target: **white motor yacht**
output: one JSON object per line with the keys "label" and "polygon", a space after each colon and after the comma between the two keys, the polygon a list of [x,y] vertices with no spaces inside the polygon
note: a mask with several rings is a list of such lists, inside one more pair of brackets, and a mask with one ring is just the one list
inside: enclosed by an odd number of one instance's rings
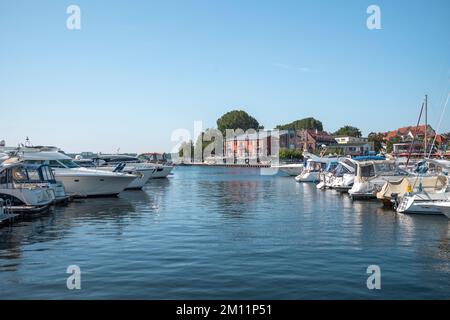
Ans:
{"label": "white motor yacht", "polygon": [[432,198],[434,194],[439,195],[448,191],[449,185],[449,179],[445,176],[437,175],[435,176],[422,176],[402,177],[396,181],[387,181],[383,186],[376,196],[385,206],[397,206],[398,199],[411,195],[417,194],[421,195],[425,198]]}
{"label": "white motor yacht", "polygon": [[173,165],[166,165],[143,161],[136,157],[127,155],[112,155],[100,154],[94,159],[93,159],[96,164],[98,169],[105,167],[110,167],[107,170],[115,169],[119,164],[125,164],[125,167],[123,168],[124,172],[135,170],[139,171],[145,175],[144,180],[147,175],[151,176],[147,180],[151,179],[166,178],[170,174],[173,169]]}
{"label": "white motor yacht", "polygon": [[427,204],[428,207],[434,207],[438,210],[448,218],[450,219],[450,200],[446,201],[439,201]]}
{"label": "white motor yacht", "polygon": [[442,214],[441,210],[437,207],[432,204],[445,201],[450,201],[450,195],[449,191],[444,193],[421,193],[405,196],[402,197],[396,209],[396,212],[410,214],[408,213],[421,214]]}
{"label": "white motor yacht", "polygon": [[78,197],[105,196],[111,196],[116,195],[123,191],[137,176],[124,173],[119,173],[93,169],[82,168],[73,162],[72,158],[64,154],[53,149],[44,149],[36,147],[37,148],[27,148],[16,153],[13,161],[18,161],[30,164],[45,164],[50,166],[54,172],[56,180],[62,183],[67,194],[71,196]]}
{"label": "white motor yacht", "polygon": [[8,202],[10,207],[13,212],[29,212],[40,211],[45,209],[55,201],[55,193],[51,186],[43,181],[36,179],[31,181],[26,166],[20,163],[12,163],[10,164],[3,164],[0,168],[0,196],[3,200]]}
{"label": "white motor yacht", "polygon": [[335,188],[336,187],[342,186],[344,180],[343,179],[344,175],[349,173],[354,174],[354,168],[355,166],[352,159],[348,158],[339,158],[337,162],[334,161],[329,163],[326,169],[320,175],[320,183],[315,186],[319,189]]}
{"label": "white motor yacht", "polygon": [[353,199],[371,199],[376,198],[376,193],[379,192],[387,181],[395,181],[402,177],[411,175],[411,173],[401,169],[397,166],[394,160],[372,160],[368,161],[357,161],[356,172],[353,185],[351,189],[348,192]]}
{"label": "white motor yacht", "polygon": [[319,182],[320,178],[320,174],[325,171],[330,164],[337,165],[336,158],[323,158],[315,157],[314,159],[312,158],[308,159],[306,166],[302,173],[294,178],[298,182]]}
{"label": "white motor yacht", "polygon": [[[431,204],[436,202],[449,201],[450,199],[450,185],[449,180],[450,161],[445,160],[425,159],[415,171],[417,174],[413,182],[412,180],[409,190],[402,196],[400,195],[396,201],[398,204],[396,207],[397,212],[406,213],[439,214],[442,212]],[[430,178],[426,175],[438,175],[433,178]],[[431,179],[432,183],[430,184],[427,180]]]}

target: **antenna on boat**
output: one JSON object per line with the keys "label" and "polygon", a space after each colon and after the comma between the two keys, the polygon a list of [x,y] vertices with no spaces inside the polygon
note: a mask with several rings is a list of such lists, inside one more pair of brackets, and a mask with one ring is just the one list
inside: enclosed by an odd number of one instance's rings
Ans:
{"label": "antenna on boat", "polygon": [[428,154],[428,158],[431,158],[432,149],[433,149],[435,144],[438,133],[440,130],[443,118],[450,98],[450,93],[448,93],[446,101],[443,107],[441,115],[439,121],[438,125],[437,130],[433,139],[433,141],[431,145],[431,148]]}
{"label": "antenna on boat", "polygon": [[30,140],[28,136],[27,135],[26,140],[24,146],[27,147],[32,147],[31,141]]}
{"label": "antenna on boat", "polygon": [[413,139],[411,142],[408,154],[407,162],[406,163],[406,167],[408,166],[411,156],[411,154],[413,150],[413,146],[415,142],[417,133],[419,128],[420,122],[422,115],[422,114],[424,110],[424,102],[422,102],[419,117],[416,125],[416,129],[414,132]]}
{"label": "antenna on boat", "polygon": [[428,99],[426,94],[425,97],[425,102],[424,100],[425,108],[425,121],[424,138],[424,158],[426,158],[427,154],[427,132],[428,127],[427,112],[427,103]]}

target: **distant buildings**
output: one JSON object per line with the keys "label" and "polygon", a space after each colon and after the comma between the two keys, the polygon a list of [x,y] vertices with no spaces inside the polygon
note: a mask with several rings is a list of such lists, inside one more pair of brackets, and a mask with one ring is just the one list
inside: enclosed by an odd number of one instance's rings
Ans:
{"label": "distant buildings", "polygon": [[[326,132],[322,131],[302,129],[302,130],[280,130],[277,137],[272,137],[272,131],[264,131],[256,133],[238,135],[233,137],[226,138],[224,144],[225,157],[235,162],[242,162],[243,159],[254,160],[276,156],[278,149],[284,149],[306,151],[312,153],[317,153],[323,150],[331,151],[340,155],[350,155],[355,156],[368,154],[374,150],[373,143],[364,138],[345,137],[341,136],[336,138]],[[274,143],[278,144],[275,149]]]}
{"label": "distant buildings", "polygon": [[[385,133],[384,138],[386,144],[392,144],[392,153],[396,156],[403,156],[407,155],[411,152],[411,156],[421,156],[430,152],[430,149],[434,153],[438,151],[442,151],[445,152],[448,144],[448,138],[444,135],[436,134],[435,130],[430,126],[421,125],[419,126],[408,126],[399,128]],[[425,134],[426,132],[427,148],[425,151]]]}
{"label": "distant buildings", "polygon": [[[363,155],[374,154],[374,142],[362,137],[340,136],[333,136],[324,131],[301,129],[303,130],[279,130],[277,136],[273,136],[273,131],[267,130],[249,134],[242,134],[231,137],[225,138],[224,143],[224,157],[227,158],[227,162],[241,163],[245,161],[257,161],[278,155],[278,149],[284,149],[304,151],[316,154],[324,150],[329,154],[333,154],[345,156],[359,156]],[[412,154],[422,156],[425,152],[424,147],[425,131],[427,134],[428,145],[427,150],[429,152],[433,140],[435,140],[435,145],[433,150],[440,150],[445,154],[450,135],[437,135],[431,126],[408,126],[384,133],[383,143],[385,150],[389,143],[393,153],[395,156],[402,156],[409,153],[411,147]]]}
{"label": "distant buildings", "polygon": [[225,157],[233,162],[241,162],[247,160],[259,161],[259,159],[273,156],[271,133],[270,131],[262,131],[254,133],[237,135],[232,137],[225,138],[224,143],[224,149]]}

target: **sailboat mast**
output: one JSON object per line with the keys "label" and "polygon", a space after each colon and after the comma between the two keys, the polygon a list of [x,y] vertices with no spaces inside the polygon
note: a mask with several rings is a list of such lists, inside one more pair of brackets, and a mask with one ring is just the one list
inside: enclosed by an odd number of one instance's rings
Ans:
{"label": "sailboat mast", "polygon": [[426,158],[427,154],[427,133],[428,129],[427,112],[427,95],[425,95],[425,122],[424,139],[424,158]]}

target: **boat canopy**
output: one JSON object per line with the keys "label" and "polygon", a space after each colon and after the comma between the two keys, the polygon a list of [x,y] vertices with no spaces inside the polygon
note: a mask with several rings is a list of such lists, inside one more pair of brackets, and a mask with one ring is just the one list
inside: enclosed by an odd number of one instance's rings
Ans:
{"label": "boat canopy", "polygon": [[56,183],[54,175],[52,171],[48,165],[38,165],[18,163],[12,163],[10,164],[6,164],[0,167],[0,184],[15,183]]}
{"label": "boat canopy", "polygon": [[356,175],[360,177],[368,178],[377,176],[381,175],[388,176],[404,176],[411,175],[407,171],[400,169],[396,164],[394,160],[375,160],[371,161],[367,161],[357,162],[357,171]]}
{"label": "boat canopy", "polygon": [[448,186],[448,181],[447,177],[443,176],[430,176],[428,177],[403,177],[396,181],[387,181],[383,186],[380,192],[377,193],[377,198],[381,200],[390,200],[394,193],[400,197],[404,195],[411,186],[411,190],[419,191],[430,193],[434,193],[444,189]]}

